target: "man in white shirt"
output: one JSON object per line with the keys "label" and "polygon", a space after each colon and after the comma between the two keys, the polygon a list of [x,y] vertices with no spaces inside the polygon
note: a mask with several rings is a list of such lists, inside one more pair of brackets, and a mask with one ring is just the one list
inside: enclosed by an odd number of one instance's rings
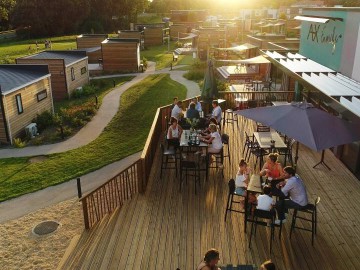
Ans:
{"label": "man in white shirt", "polygon": [[267,185],[266,184],[263,188],[263,190],[264,194],[258,196],[257,199],[257,207],[255,208],[266,211],[270,211],[274,203],[273,204],[273,200],[270,194],[271,192],[271,187]]}
{"label": "man in white shirt", "polygon": [[200,102],[199,102],[197,98],[193,98],[191,103],[190,102],[188,108],[189,109],[192,102],[193,103],[195,104],[195,109],[200,112],[202,111],[202,107]]}
{"label": "man in white shirt", "polygon": [[171,117],[175,117],[177,120],[181,120],[180,119],[183,113],[182,108],[182,101],[178,101],[177,103],[172,110],[171,115]]}
{"label": "man in white shirt", "polygon": [[287,212],[287,209],[300,209],[307,206],[308,200],[306,189],[304,184],[301,178],[297,174],[296,176],[295,170],[290,166],[284,167],[284,172],[283,176],[285,179],[285,181],[279,183],[275,186],[280,190],[284,197],[289,196],[289,199],[283,199],[279,200],[276,204],[276,208],[278,215],[279,220],[274,221],[279,224],[281,219],[285,223],[285,212]]}
{"label": "man in white shirt", "polygon": [[213,100],[212,105],[213,106],[212,117],[214,117],[217,121],[217,122],[220,126],[221,122],[222,116],[222,111],[220,106],[219,105],[217,100]]}

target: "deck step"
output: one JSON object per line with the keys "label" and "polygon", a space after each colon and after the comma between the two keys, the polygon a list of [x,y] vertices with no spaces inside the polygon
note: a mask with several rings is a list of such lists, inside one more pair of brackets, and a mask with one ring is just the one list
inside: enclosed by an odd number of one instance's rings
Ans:
{"label": "deck step", "polygon": [[70,243],[61,260],[57,268],[58,270],[77,269],[107,269],[102,267],[103,259],[110,255],[106,255],[116,246],[117,242],[113,240],[123,231],[127,215],[133,215],[135,208],[137,194],[130,200],[125,202],[122,208],[118,208],[111,214],[106,216],[90,230],[84,230],[82,234],[74,237]]}

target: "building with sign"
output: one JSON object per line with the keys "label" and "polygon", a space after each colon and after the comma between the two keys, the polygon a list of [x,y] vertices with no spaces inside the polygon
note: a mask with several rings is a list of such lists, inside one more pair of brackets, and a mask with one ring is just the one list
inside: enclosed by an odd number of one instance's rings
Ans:
{"label": "building with sign", "polygon": [[[273,65],[272,70],[272,77],[275,82],[280,70],[282,74],[281,90],[294,90],[298,98],[306,99],[319,107],[344,119],[360,124],[360,8],[336,8],[310,8],[304,9],[302,15],[294,17],[301,22],[301,32],[299,53],[281,53],[271,50],[263,51]],[[350,170],[360,177],[360,142],[354,142],[350,144],[332,148],[334,154],[344,162]]]}
{"label": "building with sign", "polygon": [[303,10],[303,16],[299,16],[302,21],[301,28],[300,54],[301,54],[319,63],[339,72],[355,80],[360,81],[360,8],[309,8]]}
{"label": "building with sign", "polygon": [[32,120],[39,114],[45,111],[53,111],[53,106],[50,75],[49,70],[47,65],[0,65],[0,144],[12,144],[14,138],[21,137],[25,134],[25,127],[32,123]]}

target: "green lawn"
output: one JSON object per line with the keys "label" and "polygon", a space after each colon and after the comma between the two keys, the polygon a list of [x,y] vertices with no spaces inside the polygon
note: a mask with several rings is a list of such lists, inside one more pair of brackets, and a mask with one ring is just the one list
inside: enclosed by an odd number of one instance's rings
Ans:
{"label": "green lawn", "polygon": [[153,61],[156,62],[156,70],[158,70],[166,68],[170,68],[170,66],[171,62],[173,66],[180,65],[189,65],[193,62],[191,56],[188,56],[180,55],[178,61],[173,62],[173,51],[175,48],[175,43],[171,42],[170,47],[170,52],[168,52],[168,46],[166,45],[152,46],[149,48],[142,51],[141,52],[141,58],[144,57],[149,61]]}
{"label": "green lawn", "polygon": [[171,80],[168,74],[162,74],[149,76],[140,83],[127,90],[122,96],[119,111],[113,119],[98,138],[89,144],[83,147],[63,153],[49,155],[47,160],[39,163],[29,163],[27,158],[20,158],[0,159],[0,201],[2,201],[64,182],[88,173],[143,149],[155,112],[158,107],[171,103],[174,96],[178,96],[180,100],[186,98],[186,89],[183,85]]}
{"label": "green lawn", "polygon": [[[16,58],[22,57],[27,55],[37,53],[35,42],[38,41],[39,51],[45,50],[44,45],[45,38],[42,39],[37,39],[17,41],[5,42],[0,42],[0,63],[14,63]],[[52,50],[61,50],[76,49],[76,36],[61,36],[63,37],[48,38],[52,43]]]}
{"label": "green lawn", "polygon": [[[99,106],[100,105],[101,105],[103,97],[112,90],[113,90],[113,81],[115,81],[115,85],[118,86],[130,80],[135,77],[128,76],[126,77],[115,77],[103,79],[93,79],[92,78],[91,83],[99,87],[99,91],[95,92],[98,97]],[[90,95],[92,96],[85,96],[78,98],[64,99],[66,100],[54,102],[54,104],[55,112],[59,112],[60,108],[69,108],[78,105],[86,103],[90,101],[95,101],[95,95]]]}

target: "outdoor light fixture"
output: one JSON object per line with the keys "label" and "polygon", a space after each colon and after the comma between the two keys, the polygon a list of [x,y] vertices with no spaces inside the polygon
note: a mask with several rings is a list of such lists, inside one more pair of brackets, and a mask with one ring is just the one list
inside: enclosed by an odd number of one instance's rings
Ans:
{"label": "outdoor light fixture", "polygon": [[326,23],[331,20],[335,20],[342,21],[344,20],[342,18],[324,17],[317,16],[319,17],[317,17],[301,15],[297,16],[295,16],[294,19],[304,21],[314,22],[319,23]]}

